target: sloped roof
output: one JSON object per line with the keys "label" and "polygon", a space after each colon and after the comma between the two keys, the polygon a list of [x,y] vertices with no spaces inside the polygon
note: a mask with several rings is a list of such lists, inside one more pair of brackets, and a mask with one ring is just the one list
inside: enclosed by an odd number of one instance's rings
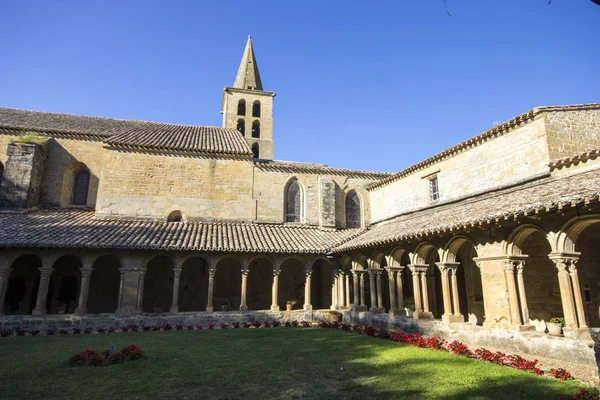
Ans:
{"label": "sloped roof", "polygon": [[402,215],[388,222],[376,225],[363,234],[344,243],[333,249],[336,252],[394,243],[413,238],[452,232],[471,227],[489,224],[544,212],[550,212],[564,208],[598,201],[600,194],[600,168],[592,171],[564,177],[542,179],[519,187],[498,192],[489,193],[456,203]]}
{"label": "sloped roof", "polygon": [[0,134],[18,134],[24,131],[32,130],[44,135],[60,137],[78,137],[101,140],[110,145],[121,148],[167,150],[200,153],[214,153],[251,156],[252,152],[242,135],[236,130],[217,127],[196,126],[132,120],[122,120],[109,118],[82,116],[78,115],[21,110],[8,108],[0,108]]}
{"label": "sloped roof", "polygon": [[392,174],[391,173],[343,169],[335,168],[331,168],[324,164],[297,163],[295,162],[279,161],[261,160],[254,163],[260,169],[266,171],[288,173],[304,173],[324,175],[338,175],[345,176],[349,178],[376,179],[381,179]]}
{"label": "sloped roof", "polygon": [[25,213],[0,213],[0,247],[69,248],[101,248],[124,249],[197,251],[277,253],[323,253],[363,232],[363,229],[324,229],[312,226],[284,224],[234,223],[218,222],[162,222],[142,220],[111,220],[95,219],[93,211],[70,209],[48,209]]}
{"label": "sloped roof", "polygon": [[263,90],[262,82],[260,76],[250,36],[248,36],[247,42],[239,68],[233,86],[235,88],[244,89]]}
{"label": "sloped roof", "polygon": [[482,133],[445,150],[427,159],[374,183],[370,184],[366,189],[371,190],[376,189],[403,178],[415,172],[423,169],[433,164],[456,155],[456,154],[486,142],[497,137],[501,136],[523,124],[528,123],[544,112],[569,111],[596,110],[600,109],[600,104],[582,104],[578,105],[554,106],[537,107],[509,120]]}

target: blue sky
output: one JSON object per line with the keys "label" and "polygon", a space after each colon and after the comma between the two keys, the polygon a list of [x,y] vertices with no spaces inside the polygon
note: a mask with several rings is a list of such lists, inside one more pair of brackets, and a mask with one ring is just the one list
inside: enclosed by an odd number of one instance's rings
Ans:
{"label": "blue sky", "polygon": [[587,0],[525,0],[446,1],[452,17],[447,16],[443,0],[347,1],[112,1],[78,0],[0,1],[0,55],[0,106],[88,115],[202,125],[221,125],[220,105],[223,87],[232,85],[248,33],[252,35],[264,88],[277,93],[274,108],[275,159],[324,163],[333,167],[396,172],[536,106],[600,102],[600,8]]}

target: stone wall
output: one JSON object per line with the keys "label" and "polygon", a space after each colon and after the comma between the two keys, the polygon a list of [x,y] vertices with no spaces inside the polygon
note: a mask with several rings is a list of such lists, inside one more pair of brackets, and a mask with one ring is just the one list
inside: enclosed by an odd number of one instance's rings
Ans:
{"label": "stone wall", "polygon": [[548,144],[551,160],[574,155],[591,149],[600,147],[600,110],[582,110],[578,111],[558,111],[545,113],[546,129],[548,137]]}
{"label": "stone wall", "polygon": [[174,210],[180,210],[185,218],[208,218],[238,220],[255,220],[256,203],[252,198],[253,164],[249,159],[217,158],[168,154],[133,152],[112,149],[104,152],[102,176],[100,182],[96,211],[99,217],[136,217],[164,219]]}
{"label": "stone wall", "polygon": [[[293,177],[297,178],[303,192],[304,212],[304,222],[313,225],[319,225],[321,221],[321,200],[319,178],[323,175],[314,174],[285,172],[281,171],[271,171],[255,168],[254,179],[254,197],[257,201],[257,217],[258,221],[282,222],[284,217],[284,192],[287,184]],[[368,192],[364,189],[372,180],[345,177],[340,175],[329,175],[335,186],[335,226],[340,227],[345,227],[345,197],[352,189],[357,191],[362,199],[363,219],[363,225],[367,225],[370,219],[370,208]],[[332,204],[329,200],[327,203]]]}
{"label": "stone wall", "polygon": [[[540,118],[510,132],[458,153],[450,158],[434,163],[407,176],[370,192],[371,202],[371,220],[375,222],[403,213],[503,186],[517,183],[540,174],[549,172],[548,164],[550,160],[545,131],[545,121]],[[429,178],[437,174],[440,198],[437,202],[430,201],[429,186]]]}
{"label": "stone wall", "polygon": [[43,178],[46,153],[45,145],[10,143],[7,148],[7,157],[0,188],[0,207],[7,209],[29,209],[40,205],[42,178]]}

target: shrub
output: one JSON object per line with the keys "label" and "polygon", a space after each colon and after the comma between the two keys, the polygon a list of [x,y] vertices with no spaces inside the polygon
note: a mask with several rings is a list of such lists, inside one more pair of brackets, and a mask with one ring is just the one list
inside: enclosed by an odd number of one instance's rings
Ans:
{"label": "shrub", "polygon": [[122,348],[121,351],[114,353],[111,357],[109,354],[109,350],[105,350],[102,354],[102,357],[95,349],[86,349],[82,352],[72,356],[70,361],[71,365],[78,366],[96,366],[121,364],[129,360],[137,360],[143,358],[144,354],[140,348],[135,343]]}
{"label": "shrub", "polygon": [[172,330],[172,326],[170,324],[166,324],[161,327],[161,330],[165,331],[169,331]]}
{"label": "shrub", "polygon": [[273,321],[272,323],[273,327],[279,327],[281,326],[281,322],[279,321]]}
{"label": "shrub", "polygon": [[180,324],[179,324],[175,326],[175,329],[178,331],[180,331],[184,329],[184,326]]}
{"label": "shrub", "polygon": [[214,324],[209,324],[208,327],[209,330],[213,330],[215,326]]}
{"label": "shrub", "polygon": [[187,330],[194,330],[194,326],[192,325],[188,325],[184,328]]}
{"label": "shrub", "polygon": [[261,323],[257,321],[254,321],[252,324],[253,327],[255,328],[259,328],[261,325]]}
{"label": "shrub", "polygon": [[548,371],[548,375],[554,378],[558,379],[562,381],[572,380],[574,379],[570,373],[564,369],[563,368],[559,368],[555,369],[553,368]]}
{"label": "shrub", "polygon": [[229,328],[229,325],[226,323],[220,323],[220,325],[219,325],[221,329],[225,329]]}
{"label": "shrub", "polygon": [[93,329],[88,327],[89,328],[85,328],[83,331],[83,333],[88,334],[89,334],[93,333]]}
{"label": "shrub", "polygon": [[102,365],[102,358],[99,353],[95,350],[91,349],[85,349],[83,352],[76,354],[71,357],[70,364],[77,366],[83,366],[87,365],[92,366],[97,366]]}
{"label": "shrub", "polygon": [[295,320],[291,322],[291,323],[293,327],[297,327],[299,326],[299,322]]}
{"label": "shrub", "polygon": [[38,330],[32,330],[34,331],[30,331],[29,334],[32,336],[38,336],[40,335],[40,331]]}
{"label": "shrub", "polygon": [[132,345],[125,346],[121,351],[121,353],[125,354],[128,358],[132,360],[136,360],[144,357],[144,354],[140,347],[134,344],[130,344]]}
{"label": "shrub", "polygon": [[143,326],[142,329],[144,331],[151,331],[152,329],[152,327],[148,326]]}
{"label": "shrub", "polygon": [[291,327],[292,325],[290,321],[286,321],[284,324],[284,327]]}
{"label": "shrub", "polygon": [[47,140],[43,137],[34,132],[25,132],[17,138],[15,142],[21,144],[36,144],[40,145],[45,143]]}
{"label": "shrub", "polygon": [[302,321],[301,324],[302,327],[311,327],[311,323],[307,321]]}
{"label": "shrub", "polygon": [[16,331],[16,336],[26,336],[27,332],[24,330],[20,330]]}
{"label": "shrub", "polygon": [[47,330],[47,335],[55,335],[55,331],[51,329]]}
{"label": "shrub", "polygon": [[139,326],[137,325],[131,325],[128,327],[130,332],[138,332],[139,330]]}
{"label": "shrub", "polygon": [[448,350],[452,353],[456,355],[459,355],[469,357],[473,357],[474,355],[472,351],[464,344],[456,340],[453,341],[453,342],[448,345]]}
{"label": "shrub", "polygon": [[577,394],[573,396],[570,396],[566,398],[561,398],[561,400],[600,400],[600,393],[597,389],[593,389],[590,391],[584,388],[581,388]]}
{"label": "shrub", "polygon": [[98,328],[97,331],[97,333],[101,334],[106,333],[106,330],[103,328]]}
{"label": "shrub", "polygon": [[233,328],[240,328],[240,324],[239,322],[235,322],[232,324]]}

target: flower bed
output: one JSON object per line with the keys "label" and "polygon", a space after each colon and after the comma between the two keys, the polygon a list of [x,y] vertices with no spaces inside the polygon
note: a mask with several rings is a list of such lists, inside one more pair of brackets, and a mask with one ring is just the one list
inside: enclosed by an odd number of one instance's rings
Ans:
{"label": "flower bed", "polygon": [[102,356],[95,349],[85,349],[83,352],[73,355],[70,360],[70,364],[74,366],[96,366],[122,364],[127,361],[139,360],[145,356],[143,352],[135,343],[122,348],[121,350],[111,355],[109,350],[104,351]]}

